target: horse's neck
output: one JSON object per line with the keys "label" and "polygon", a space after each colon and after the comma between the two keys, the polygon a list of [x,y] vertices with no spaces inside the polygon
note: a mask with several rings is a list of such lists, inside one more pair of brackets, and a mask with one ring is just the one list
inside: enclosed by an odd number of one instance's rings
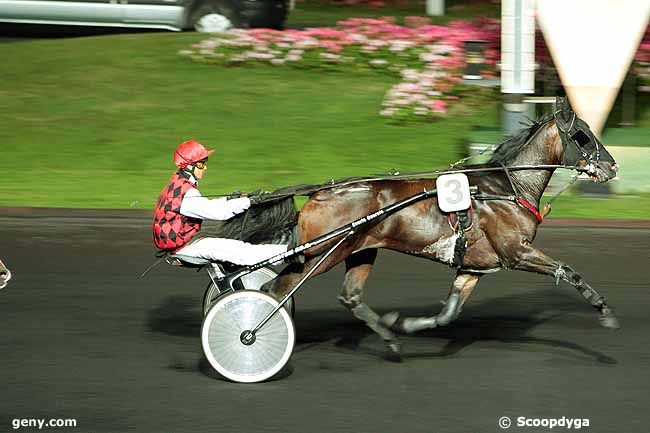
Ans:
{"label": "horse's neck", "polygon": [[[553,153],[552,147],[547,144],[557,133],[556,129],[548,124],[541,128],[524,148],[511,165],[546,165],[558,163],[557,158]],[[543,193],[547,186],[552,176],[554,170],[531,170],[512,171],[512,176],[518,193],[529,202],[539,208],[539,203]]]}

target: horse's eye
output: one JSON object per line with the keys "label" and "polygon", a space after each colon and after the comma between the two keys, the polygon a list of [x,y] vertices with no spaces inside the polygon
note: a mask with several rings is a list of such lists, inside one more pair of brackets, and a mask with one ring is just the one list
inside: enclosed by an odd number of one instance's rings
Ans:
{"label": "horse's eye", "polygon": [[576,141],[578,145],[582,147],[589,143],[591,140],[587,134],[581,130],[576,131],[571,137],[574,141]]}

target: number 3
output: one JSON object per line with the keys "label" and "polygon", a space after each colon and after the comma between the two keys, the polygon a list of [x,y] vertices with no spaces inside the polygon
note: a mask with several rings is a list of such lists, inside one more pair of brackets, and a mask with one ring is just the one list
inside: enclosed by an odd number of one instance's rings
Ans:
{"label": "number 3", "polygon": [[456,179],[451,179],[446,182],[445,187],[447,189],[452,188],[447,192],[454,195],[453,196],[449,195],[446,196],[446,201],[450,204],[454,205],[460,203],[463,198],[463,192],[461,189],[461,182]]}
{"label": "number 3", "polygon": [[469,186],[469,182],[466,175],[459,173],[451,174],[439,176],[436,181],[438,197],[438,202],[440,209],[444,212],[455,212],[467,209],[471,206],[471,198]]}

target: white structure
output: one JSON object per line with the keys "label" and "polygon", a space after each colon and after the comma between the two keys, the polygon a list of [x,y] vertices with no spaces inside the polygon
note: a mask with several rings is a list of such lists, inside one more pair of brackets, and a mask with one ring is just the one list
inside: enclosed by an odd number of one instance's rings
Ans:
{"label": "white structure", "polygon": [[[534,93],[535,87],[535,0],[502,0],[501,80],[501,92],[509,94],[525,94]],[[546,0],[538,0],[542,2]]]}
{"label": "white structure", "polygon": [[445,0],[426,0],[426,11],[427,15],[434,16],[440,16],[444,15],[445,9]]}
{"label": "white structure", "polygon": [[650,13],[650,0],[537,0],[537,6],[539,23],[559,74],[573,107],[580,117],[587,122],[596,135],[601,132],[647,26]]}

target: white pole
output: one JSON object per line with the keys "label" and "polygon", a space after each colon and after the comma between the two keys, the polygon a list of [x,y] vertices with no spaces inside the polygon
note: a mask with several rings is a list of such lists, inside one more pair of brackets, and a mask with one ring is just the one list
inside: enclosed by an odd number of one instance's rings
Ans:
{"label": "white pole", "polygon": [[426,0],[426,11],[427,15],[432,16],[443,16],[445,11],[445,4],[444,0]]}
{"label": "white pole", "polygon": [[521,128],[520,122],[529,114],[530,107],[523,101],[523,95],[534,93],[535,54],[535,0],[503,0],[502,4],[501,57],[501,90],[503,97],[502,125],[505,134],[511,134]]}
{"label": "white pole", "polygon": [[525,94],[534,92],[535,50],[535,0],[502,0],[502,37],[501,60],[501,93]]}

